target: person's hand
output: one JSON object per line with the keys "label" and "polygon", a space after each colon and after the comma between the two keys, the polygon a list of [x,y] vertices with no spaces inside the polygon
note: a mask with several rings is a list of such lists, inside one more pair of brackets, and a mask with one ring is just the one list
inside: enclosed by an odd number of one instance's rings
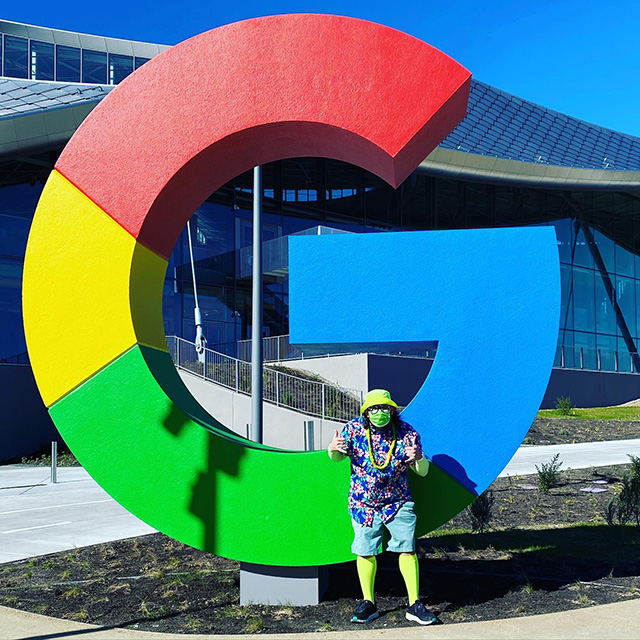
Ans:
{"label": "person's hand", "polygon": [[329,444],[328,448],[330,452],[332,451],[336,451],[345,455],[347,454],[347,450],[345,441],[344,437],[340,436],[338,430],[335,430],[333,438]]}
{"label": "person's hand", "polygon": [[414,464],[423,457],[423,453],[420,446],[414,440],[412,444],[406,447],[405,448],[406,462],[411,465]]}

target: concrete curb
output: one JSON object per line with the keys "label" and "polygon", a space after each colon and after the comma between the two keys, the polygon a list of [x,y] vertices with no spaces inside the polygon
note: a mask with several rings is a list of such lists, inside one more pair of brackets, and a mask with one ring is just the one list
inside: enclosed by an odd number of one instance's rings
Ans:
{"label": "concrete curb", "polygon": [[[355,640],[374,638],[411,640],[428,637],[435,640],[452,639],[558,640],[589,639],[618,640],[640,640],[640,598],[628,601],[564,612],[499,620],[422,628],[418,627],[385,629],[379,630],[365,629],[343,632],[295,634],[260,634],[261,638],[269,640],[293,640],[299,638],[334,640],[344,639]],[[238,640],[239,635],[179,635],[116,629],[85,624],[28,613],[0,606],[0,640],[40,640],[69,637],[85,640],[186,640],[219,639]]]}

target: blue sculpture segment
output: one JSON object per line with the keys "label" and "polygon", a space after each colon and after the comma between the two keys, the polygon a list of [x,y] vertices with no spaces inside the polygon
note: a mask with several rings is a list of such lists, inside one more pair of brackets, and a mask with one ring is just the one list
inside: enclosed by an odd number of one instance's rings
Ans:
{"label": "blue sculpture segment", "polygon": [[507,465],[532,424],[549,381],[557,343],[560,309],[560,272],[555,230],[551,227],[520,228],[304,236],[290,237],[290,324],[291,342],[302,347],[323,345],[340,346],[370,344],[373,351],[381,343],[438,343],[437,355],[426,381],[402,414],[419,432],[426,456],[475,495],[483,492]]}

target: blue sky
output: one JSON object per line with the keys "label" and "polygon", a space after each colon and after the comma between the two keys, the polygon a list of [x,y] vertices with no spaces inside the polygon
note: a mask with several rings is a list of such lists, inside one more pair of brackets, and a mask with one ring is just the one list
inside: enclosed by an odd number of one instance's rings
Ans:
{"label": "blue sky", "polygon": [[640,63],[640,2],[624,0],[539,0],[535,2],[488,0],[412,0],[355,2],[274,0],[269,3],[246,0],[238,4],[200,1],[182,2],[165,0],[129,2],[118,0],[94,3],[61,0],[44,2],[37,0],[22,3],[14,1],[2,6],[0,18],[45,26],[145,41],[174,44],[193,35],[226,23],[267,14],[301,12],[335,13],[373,20],[407,32],[434,45],[469,68],[476,78],[511,93],[584,120],[640,136],[640,86],[638,69]]}

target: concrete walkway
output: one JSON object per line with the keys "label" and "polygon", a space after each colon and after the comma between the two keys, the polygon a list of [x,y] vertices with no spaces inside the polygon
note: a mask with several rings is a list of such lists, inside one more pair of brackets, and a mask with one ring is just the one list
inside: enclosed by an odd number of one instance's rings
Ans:
{"label": "concrete walkway", "polygon": [[50,469],[42,467],[27,467],[19,465],[0,466],[0,563],[8,562],[119,539],[153,533],[153,529],[129,513],[102,490],[82,467],[62,467],[58,469],[58,483],[50,484]]}
{"label": "concrete walkway", "polygon": [[521,446],[499,477],[518,475],[528,475],[536,473],[536,465],[549,462],[557,452],[560,456],[559,460],[563,463],[561,470],[617,465],[629,463],[629,454],[640,457],[640,439],[556,445],[532,446]]}
{"label": "concrete walkway", "polygon": [[[63,467],[58,469],[58,484],[50,484],[50,470],[43,467],[27,467],[20,465],[0,466],[0,563],[13,561],[99,543],[153,533],[153,529],[129,513],[106,494],[81,467]],[[576,444],[521,447],[501,475],[506,476],[536,474],[535,466],[548,461],[558,452],[563,463],[562,469],[575,469],[628,463],[628,454],[640,455],[640,439],[632,440]]]}
{"label": "concrete walkway", "polygon": [[[297,638],[310,638],[324,640],[338,640],[342,638],[356,640],[377,638],[410,640],[426,638],[430,640],[474,639],[481,640],[505,639],[558,640],[588,639],[617,640],[640,640],[640,598],[629,601],[557,613],[500,620],[428,627],[415,627],[375,630],[358,628],[347,632],[318,632],[306,634],[260,634],[260,638],[275,640],[293,640]],[[47,640],[55,638],[70,638],[86,640],[166,640],[179,639],[201,640],[208,638],[238,640],[239,635],[183,635],[142,632],[93,626],[22,612],[0,606],[0,639],[5,640]]]}

